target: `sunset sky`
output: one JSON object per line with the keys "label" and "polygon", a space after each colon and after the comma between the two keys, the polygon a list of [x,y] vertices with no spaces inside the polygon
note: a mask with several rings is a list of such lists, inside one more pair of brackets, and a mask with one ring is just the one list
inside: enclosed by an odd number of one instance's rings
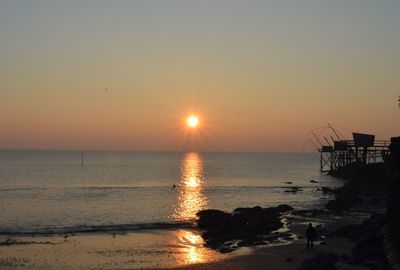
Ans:
{"label": "sunset sky", "polygon": [[[199,150],[222,151],[300,151],[311,129],[331,123],[347,136],[352,131],[376,134],[380,140],[400,135],[400,111],[398,105],[400,90],[400,1],[379,1],[365,0],[343,1],[186,1],[11,1],[0,1],[0,149],[158,150],[184,150],[193,146]],[[186,117],[193,114],[199,116],[199,124],[195,129],[185,126]]]}

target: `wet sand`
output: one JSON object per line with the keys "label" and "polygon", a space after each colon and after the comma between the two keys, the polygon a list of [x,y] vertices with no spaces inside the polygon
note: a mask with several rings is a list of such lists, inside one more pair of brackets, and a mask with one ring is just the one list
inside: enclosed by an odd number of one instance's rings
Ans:
{"label": "wet sand", "polygon": [[[313,256],[321,252],[330,252],[348,255],[353,243],[343,238],[330,239],[327,245],[317,245],[312,249],[305,249],[304,240],[295,240],[292,244],[276,246],[268,246],[259,248],[247,249],[245,256],[239,253],[227,254],[217,254],[207,251],[200,254],[196,251],[179,247],[168,247],[164,251],[157,247],[157,251],[141,250],[136,246],[131,246],[132,237],[128,235],[117,236],[115,240],[111,240],[112,236],[108,235],[80,235],[72,237],[68,243],[55,245],[43,244],[34,244],[16,245],[0,248],[0,269],[31,269],[35,270],[54,269],[175,269],[197,270],[238,269],[286,269],[296,269],[305,258]],[[34,241],[47,241],[62,242],[64,237],[37,237]],[[161,258],[159,253],[163,253],[165,258]],[[347,269],[364,269],[352,267]],[[207,256],[206,260],[200,256]]]}
{"label": "wet sand", "polygon": [[47,236],[0,236],[0,269],[109,269],[137,269],[163,267],[173,267],[205,262],[222,260],[237,254],[244,254],[244,250],[230,254],[221,254],[216,251],[203,247],[202,239],[195,230],[174,230],[146,231],[138,233],[115,234],[99,233]]}
{"label": "wet sand", "polygon": [[[286,270],[296,270],[301,262],[306,258],[311,257],[321,252],[327,253],[331,252],[339,254],[344,254],[348,255],[353,244],[347,240],[342,238],[330,240],[328,245],[324,246],[318,245],[312,249],[305,249],[304,241],[300,240],[296,240],[292,244],[288,245],[275,246],[259,248],[255,249],[254,252],[248,255],[233,257],[223,261],[209,263],[207,264],[199,264],[176,268],[176,269],[193,270],[229,270],[263,269]],[[365,269],[360,267],[345,268],[348,269]]]}
{"label": "wet sand", "polygon": [[[33,241],[37,243],[11,245],[7,247],[3,245],[0,249],[0,269],[32,269],[36,270],[53,269],[166,269],[174,268],[179,269],[259,269],[296,269],[303,260],[320,252],[331,252],[348,255],[353,244],[344,238],[329,239],[328,245],[320,245],[316,243],[314,249],[305,249],[304,240],[296,240],[290,244],[242,249],[238,252],[227,254],[220,254],[207,249],[198,249],[172,245],[163,249],[158,246],[152,251],[148,248],[142,249],[135,244],[139,237],[127,234],[114,237],[110,235],[80,235],[71,237],[67,242],[63,243],[64,237],[33,237],[18,239],[18,241]],[[43,244],[47,241],[57,244]],[[145,236],[141,240],[149,240]],[[167,232],[172,235],[175,233]]]}

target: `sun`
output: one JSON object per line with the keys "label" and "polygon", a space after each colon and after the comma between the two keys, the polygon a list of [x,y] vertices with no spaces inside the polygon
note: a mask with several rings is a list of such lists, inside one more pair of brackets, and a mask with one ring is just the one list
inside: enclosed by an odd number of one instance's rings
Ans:
{"label": "sun", "polygon": [[188,127],[193,128],[197,127],[199,123],[199,120],[197,116],[192,115],[188,117],[186,122]]}

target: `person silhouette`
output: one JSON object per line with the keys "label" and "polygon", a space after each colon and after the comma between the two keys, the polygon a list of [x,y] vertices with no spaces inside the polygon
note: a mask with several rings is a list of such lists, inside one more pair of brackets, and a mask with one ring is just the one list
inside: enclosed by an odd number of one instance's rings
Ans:
{"label": "person silhouette", "polygon": [[314,227],[313,228],[312,223],[309,223],[309,225],[306,231],[307,245],[307,249],[311,247],[312,249],[313,247],[313,242],[316,237],[316,231]]}

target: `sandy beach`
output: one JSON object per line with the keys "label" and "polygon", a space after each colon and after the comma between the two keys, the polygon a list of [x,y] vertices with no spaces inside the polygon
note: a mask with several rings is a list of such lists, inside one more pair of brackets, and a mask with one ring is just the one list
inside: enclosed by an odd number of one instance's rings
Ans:
{"label": "sandy beach", "polygon": [[[242,269],[269,269],[286,270],[297,269],[299,264],[306,258],[311,257],[319,253],[329,253],[331,252],[348,255],[352,244],[349,240],[337,238],[339,239],[332,239],[328,245],[321,246],[317,246],[313,249],[305,249],[304,241],[300,240],[294,241],[291,245],[286,245],[266,247],[256,249],[250,255],[238,256],[222,261],[205,264],[199,264],[176,268],[177,269],[193,270],[208,269],[208,270],[227,269],[237,270]],[[353,269],[363,269],[361,268],[350,268]]]}
{"label": "sandy beach", "polygon": [[[324,236],[340,227],[350,224],[359,224],[373,212],[382,211],[384,204],[360,204],[353,208],[356,211],[335,215],[322,211],[295,211],[286,215],[285,220],[290,233],[295,237],[292,241],[280,242],[270,246],[246,247],[226,254],[204,247],[204,243],[198,231],[189,229],[148,231],[147,232],[118,234],[110,233],[84,233],[71,235],[43,236],[1,236],[0,263],[1,269],[31,269],[35,270],[54,269],[184,269],[200,270],[209,269],[297,269],[305,259],[321,253],[333,253],[343,257],[349,257],[355,243],[344,237]],[[322,239],[316,241],[313,249],[307,249],[303,237],[305,228],[310,221],[317,227]],[[341,269],[369,269],[359,266],[341,263]],[[155,246],[152,252],[151,245]]]}
{"label": "sandy beach", "polygon": [[[142,253],[136,244],[139,239],[146,242],[150,236],[154,242],[154,233],[147,235],[129,235],[76,235],[68,238],[52,236],[48,237],[31,237],[15,238],[20,243],[7,246],[0,246],[1,257],[0,262],[1,269],[110,269],[143,269],[145,265],[147,269],[168,269],[172,268],[179,269],[297,269],[298,265],[306,258],[322,252],[349,255],[353,243],[344,238],[330,238],[327,245],[321,245],[317,242],[314,249],[305,249],[304,239],[296,240],[289,244],[251,248],[246,248],[230,254],[221,254],[205,248],[193,248],[185,246],[166,246],[164,252],[165,256],[163,261],[153,261],[151,252]],[[158,235],[160,241],[179,232],[163,232],[163,236]],[[168,267],[158,268],[160,264]],[[157,250],[161,249],[158,245]]]}
{"label": "sandy beach", "polygon": [[[143,231],[139,233],[134,232],[121,234],[107,233],[86,233],[70,235],[29,236],[17,237],[13,236],[1,237],[0,258],[0,269],[135,269],[163,267],[172,267],[207,261],[221,260],[233,254],[225,255],[206,248],[202,246],[201,237],[193,230],[178,230]],[[8,239],[9,243],[4,242]]]}

